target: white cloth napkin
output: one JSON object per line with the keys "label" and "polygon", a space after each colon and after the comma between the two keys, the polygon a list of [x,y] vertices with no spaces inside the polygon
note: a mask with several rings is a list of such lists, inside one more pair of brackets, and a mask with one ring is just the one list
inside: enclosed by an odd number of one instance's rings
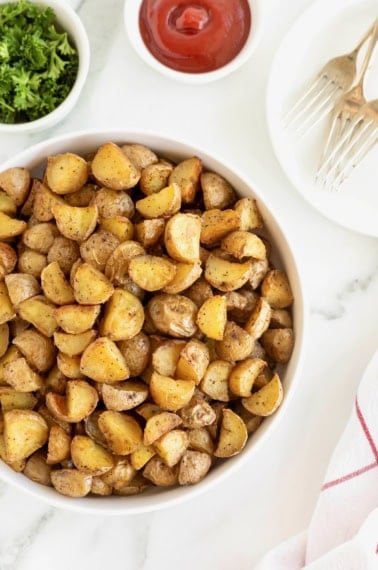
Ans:
{"label": "white cloth napkin", "polygon": [[279,545],[269,552],[254,570],[298,570],[304,568],[311,570],[363,570],[378,569],[378,352],[376,352],[365,371],[357,392],[351,416],[343,434],[332,456],[310,525],[307,531],[293,537]]}

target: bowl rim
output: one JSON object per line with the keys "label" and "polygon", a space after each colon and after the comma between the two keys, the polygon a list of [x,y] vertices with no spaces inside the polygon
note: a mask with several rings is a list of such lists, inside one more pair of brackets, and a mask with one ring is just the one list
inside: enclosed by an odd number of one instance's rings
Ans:
{"label": "bowl rim", "polygon": [[[40,118],[29,122],[10,124],[0,122],[0,133],[9,134],[22,134],[45,129],[50,127],[62,120],[73,108],[84,86],[89,71],[90,59],[90,46],[88,36],[85,28],[79,16],[69,3],[63,0],[29,0],[34,3],[44,6],[50,6],[55,12],[58,11],[70,22],[70,30],[64,25],[64,29],[74,41],[79,57],[79,61],[78,70],[75,82],[66,98],[54,110]],[[56,19],[59,22],[61,16],[56,13]],[[6,3],[9,0],[0,0],[0,4]]]}
{"label": "bowl rim", "polygon": [[124,24],[129,41],[135,51],[144,62],[156,71],[169,78],[193,85],[203,84],[217,80],[227,76],[237,70],[248,60],[259,44],[262,36],[264,21],[264,2],[261,0],[247,0],[252,16],[251,28],[247,39],[242,49],[230,62],[215,70],[209,72],[197,73],[190,73],[175,70],[158,61],[147,48],[141,36],[138,23],[140,6],[144,0],[125,0],[124,5]]}
{"label": "bowl rim", "polygon": [[66,510],[86,514],[118,516],[131,515],[157,511],[187,502],[214,488],[239,470],[247,463],[257,456],[262,445],[269,443],[269,438],[286,415],[297,389],[302,372],[307,342],[307,324],[309,312],[302,279],[297,262],[296,248],[291,241],[290,234],[280,213],[273,214],[274,209],[253,180],[231,165],[220,156],[190,141],[143,129],[116,129],[86,129],[59,135],[30,146],[5,161],[0,167],[0,171],[9,167],[18,165],[34,169],[47,157],[50,149],[55,146],[57,152],[61,152],[70,143],[77,146],[95,147],[107,141],[122,142],[139,142],[156,148],[164,144],[176,149],[178,155],[194,152],[203,159],[204,163],[214,162],[245,186],[258,201],[263,210],[271,218],[266,227],[274,224],[274,231],[280,237],[280,249],[285,248],[283,260],[290,268],[294,280],[291,284],[295,287],[295,321],[296,340],[293,354],[288,364],[292,369],[289,388],[280,407],[275,414],[266,420],[259,429],[261,434],[248,449],[222,463],[199,483],[192,486],[163,489],[160,494],[123,497],[95,497],[73,498],[60,495],[52,488],[43,486],[26,478],[22,473],[16,473],[4,463],[0,461],[0,479],[9,484],[41,500],[45,503]]}

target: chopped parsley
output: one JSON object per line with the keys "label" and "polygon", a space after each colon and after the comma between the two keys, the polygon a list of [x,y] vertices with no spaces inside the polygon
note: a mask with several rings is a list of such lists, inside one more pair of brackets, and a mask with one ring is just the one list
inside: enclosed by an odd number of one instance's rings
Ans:
{"label": "chopped parsley", "polygon": [[55,12],[49,7],[42,7],[25,0],[0,5],[0,123],[19,123],[33,121],[51,112],[65,99],[72,88],[78,72],[78,55],[76,49],[71,45],[66,32],[57,31]]}

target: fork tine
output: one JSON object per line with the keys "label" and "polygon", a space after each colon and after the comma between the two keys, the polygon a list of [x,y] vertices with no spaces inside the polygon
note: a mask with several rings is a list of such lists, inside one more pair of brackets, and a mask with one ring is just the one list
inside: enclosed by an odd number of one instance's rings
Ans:
{"label": "fork tine", "polygon": [[309,132],[312,128],[330,112],[332,108],[338,92],[339,88],[334,85],[333,88],[323,95],[322,101],[316,106],[311,111],[303,122],[299,124],[295,130],[301,137],[305,132]]}
{"label": "fork tine", "polygon": [[[318,76],[312,83],[307,90],[291,108],[286,113],[283,118],[283,125],[285,129],[295,117],[296,112],[299,112],[300,108],[304,106],[307,107],[311,101],[310,96],[314,97],[317,92],[324,77]],[[306,102],[306,99],[309,99],[309,102]]]}

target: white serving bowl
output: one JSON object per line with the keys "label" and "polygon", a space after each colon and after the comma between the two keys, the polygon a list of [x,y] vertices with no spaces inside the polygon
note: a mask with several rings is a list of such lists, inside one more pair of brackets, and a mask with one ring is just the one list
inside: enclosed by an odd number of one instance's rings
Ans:
{"label": "white serving bowl", "polygon": [[139,14],[141,5],[144,0],[125,0],[124,11],[124,21],[127,34],[130,42],[134,49],[143,61],[156,71],[172,79],[194,85],[203,84],[225,77],[240,68],[251,56],[257,47],[261,38],[263,27],[263,0],[248,0],[252,16],[251,27],[247,40],[242,49],[232,61],[220,68],[213,71],[201,73],[190,73],[177,71],[168,67],[157,60],[147,48],[141,36],[139,25]]}
{"label": "white serving bowl", "polygon": [[269,445],[269,435],[276,430],[287,414],[295,388],[300,379],[304,352],[306,311],[301,280],[292,249],[281,226],[280,213],[275,210],[274,204],[268,204],[263,195],[263,191],[256,188],[255,184],[233,168],[206,151],[176,139],[172,139],[148,132],[114,130],[112,131],[85,131],[66,135],[47,140],[24,151],[0,166],[0,171],[13,166],[23,166],[38,174],[38,169],[44,164],[47,156],[67,151],[83,154],[90,152],[106,141],[112,141],[118,143],[132,142],[144,144],[163,156],[172,159],[186,158],[194,155],[201,158],[206,169],[213,170],[226,178],[242,197],[256,197],[265,222],[273,248],[273,263],[287,272],[294,295],[293,315],[295,338],[295,345],[293,353],[281,376],[284,387],[284,401],[275,414],[265,420],[254,434],[249,438],[245,448],[240,454],[216,465],[201,482],[193,486],[172,488],[157,488],[140,495],[127,497],[116,496],[106,497],[90,497],[75,499],[59,495],[53,488],[42,486],[32,481],[22,474],[15,472],[0,460],[0,479],[52,505],[84,513],[119,515],[139,513],[157,510],[191,499],[213,487],[247,463],[259,465],[258,451],[264,445]]}
{"label": "white serving bowl", "polygon": [[[70,92],[66,98],[58,107],[48,114],[40,118],[33,121],[21,123],[11,124],[0,123],[0,133],[9,134],[20,134],[40,131],[49,128],[63,120],[76,104],[86,80],[89,71],[90,55],[90,50],[88,37],[85,29],[79,17],[66,0],[39,0],[34,3],[43,6],[49,6],[54,10],[57,21],[62,30],[66,31],[70,39],[77,51],[79,56],[79,65],[76,80]],[[9,0],[0,0],[0,4],[9,2]]]}

